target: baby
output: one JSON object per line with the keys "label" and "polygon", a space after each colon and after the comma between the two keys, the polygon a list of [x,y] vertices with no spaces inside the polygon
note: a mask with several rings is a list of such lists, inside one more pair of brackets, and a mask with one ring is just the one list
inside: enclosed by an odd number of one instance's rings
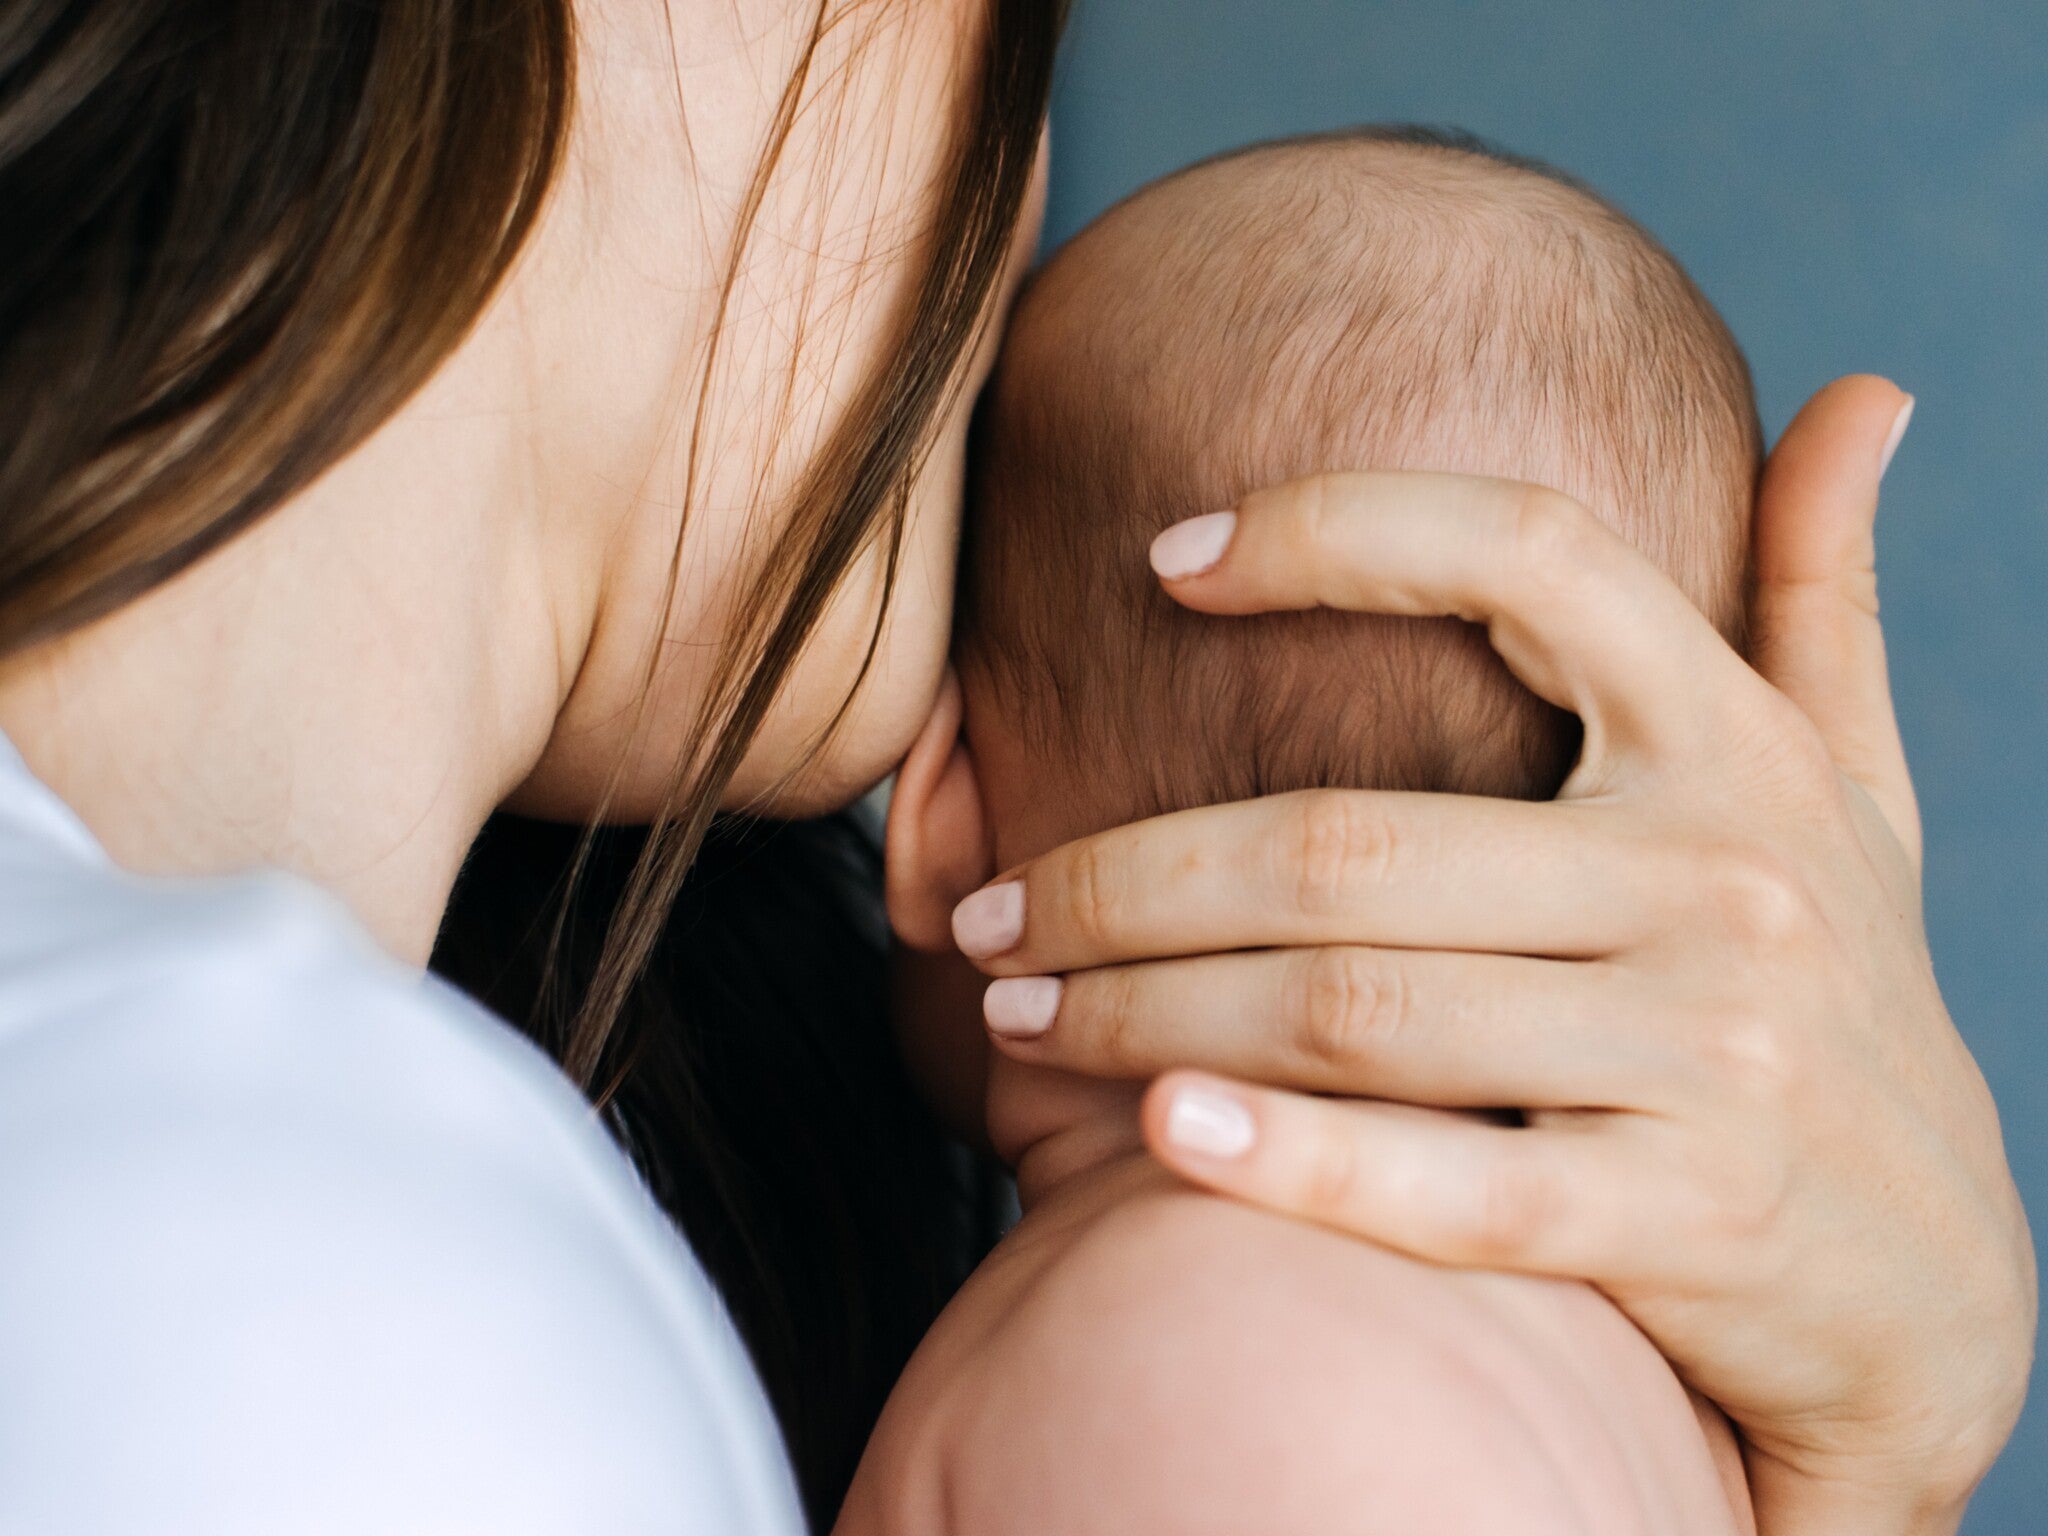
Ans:
{"label": "baby", "polygon": [[907,949],[906,1048],[940,1102],[976,1098],[992,1144],[1018,1172],[1024,1217],[931,1332],[879,1428],[840,1529],[908,1536],[1242,1533],[1726,1533],[1751,1529],[1734,1437],[1617,1311],[1588,1286],[1435,1267],[1183,1188],[1144,1158],[1135,1126],[1136,1086],[1083,1083],[985,1053],[979,981],[947,943],[951,904],[990,876],[1080,835],[1172,809],[1329,785],[1547,798],[1572,765],[1578,726],[1519,686],[1469,625],[1323,613],[1218,620],[1175,606],[1150,577],[1145,548],[1164,526],[1295,474],[1341,468],[1448,470],[1508,477],[1568,490],[1658,562],[1731,639],[1740,627],[1760,435],[1747,369],[1726,328],[1671,257],[1629,220],[1565,177],[1452,135],[1370,130],[1256,147],[1167,177],[1101,217],[1038,274],[1016,312],[980,429],[956,643],[959,679],[899,777],[889,836],[891,917]]}

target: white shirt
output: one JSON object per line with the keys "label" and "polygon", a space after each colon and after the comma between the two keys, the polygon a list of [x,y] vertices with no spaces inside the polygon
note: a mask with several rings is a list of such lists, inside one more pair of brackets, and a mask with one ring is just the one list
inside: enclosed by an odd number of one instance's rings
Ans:
{"label": "white shirt", "polygon": [[765,1398],[711,1285],[572,1088],[534,1048],[440,983],[421,981],[382,954],[342,908],[308,884],[276,874],[207,881],[148,880],[122,872],[0,737],[0,1531],[4,1536],[484,1533],[790,1536],[802,1529],[792,1482]]}

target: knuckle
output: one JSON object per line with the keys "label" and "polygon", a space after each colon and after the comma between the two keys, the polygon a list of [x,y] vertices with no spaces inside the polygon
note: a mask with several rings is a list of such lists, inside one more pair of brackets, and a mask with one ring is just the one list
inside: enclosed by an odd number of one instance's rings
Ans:
{"label": "knuckle", "polygon": [[1787,1106],[1800,1101],[1811,1075],[1799,1034],[1771,1013],[1738,1011],[1717,1015],[1701,1033],[1697,1049],[1710,1075],[1748,1102]]}
{"label": "knuckle", "polygon": [[1540,1164],[1524,1159],[1502,1159],[1489,1168],[1476,1186],[1469,1239],[1473,1257],[1481,1262],[1510,1262],[1527,1253],[1559,1215],[1558,1188]]}
{"label": "knuckle", "polygon": [[1296,901],[1300,911],[1309,916],[1330,916],[1349,910],[1363,891],[1386,881],[1394,856],[1394,835],[1389,822],[1368,812],[1360,798],[1340,792],[1311,792],[1300,797],[1291,837]]}
{"label": "knuckle", "polygon": [[1311,1217],[1336,1223],[1357,1207],[1361,1190],[1362,1168],[1357,1149],[1350,1140],[1340,1135],[1324,1135],[1308,1153],[1302,1171],[1299,1197],[1301,1213]]}
{"label": "knuckle", "polygon": [[1119,1060],[1128,1047],[1133,987],[1131,974],[1123,967],[1107,967],[1066,977],[1059,1003],[1057,1027],[1045,1037],[1046,1046],[1065,1066],[1079,1068]]}
{"label": "knuckle", "polygon": [[1081,845],[1066,864],[1062,895],[1068,919],[1076,936],[1086,945],[1099,951],[1107,947],[1115,931],[1121,884],[1114,856],[1099,840]]}
{"label": "knuckle", "polygon": [[1113,969],[1102,976],[1098,994],[1092,1003],[1094,1052],[1102,1062],[1119,1067],[1136,1064],[1141,1054],[1143,1032],[1140,1025],[1141,989],[1137,973],[1129,969]]}
{"label": "knuckle", "polygon": [[1314,475],[1299,484],[1296,491],[1295,504],[1297,523],[1297,536],[1302,553],[1312,556],[1323,550],[1329,541],[1329,528],[1333,519],[1331,485],[1328,476]]}
{"label": "knuckle", "polygon": [[1544,590],[1570,589],[1584,578],[1598,526],[1589,511],[1573,497],[1553,489],[1532,485],[1522,487],[1515,506],[1511,546],[1517,572],[1523,581]]}
{"label": "knuckle", "polygon": [[1746,846],[1711,849],[1702,860],[1702,887],[1725,932],[1743,949],[1755,955],[1776,954],[1811,944],[1825,928],[1819,906],[1801,870],[1787,858],[1768,849]]}
{"label": "knuckle", "polygon": [[1781,1228],[1790,1197],[1790,1174],[1784,1161],[1756,1147],[1721,1150],[1707,1193],[1708,1226],[1712,1239],[1733,1254],[1757,1254]]}
{"label": "knuckle", "polygon": [[1336,945],[1313,952],[1308,960],[1297,1045],[1308,1064],[1324,1072],[1353,1070],[1384,1054],[1390,1037],[1398,1032],[1406,1004],[1397,971],[1365,949]]}

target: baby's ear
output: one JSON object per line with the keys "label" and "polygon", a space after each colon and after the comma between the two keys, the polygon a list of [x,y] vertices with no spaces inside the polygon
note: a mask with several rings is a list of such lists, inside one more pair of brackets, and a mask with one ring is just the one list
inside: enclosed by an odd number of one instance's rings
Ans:
{"label": "baby's ear", "polygon": [[978,779],[962,733],[962,698],[957,676],[949,669],[938,692],[931,714],[898,771],[889,809],[885,843],[885,889],[889,921],[899,939],[912,949],[934,953],[952,952],[951,915],[954,906],[994,875],[993,855]]}

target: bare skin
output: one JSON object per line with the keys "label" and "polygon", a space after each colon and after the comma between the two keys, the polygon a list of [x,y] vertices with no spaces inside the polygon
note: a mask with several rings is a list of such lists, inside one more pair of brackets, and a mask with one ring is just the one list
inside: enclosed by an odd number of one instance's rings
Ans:
{"label": "bare skin", "polygon": [[[944,1314],[906,1373],[857,1481],[840,1536],[1159,1531],[1364,1536],[1415,1530],[1476,1536],[1502,1530],[1613,1536],[1729,1536],[1753,1530],[1739,1452],[1724,1418],[1685,1389],[1662,1356],[1602,1295],[1585,1285],[1435,1265],[1199,1192],[1175,1180],[1143,1151],[1137,1084],[1098,1081],[1000,1057],[984,1062],[981,1089],[992,1148],[1016,1169],[1025,1215]],[[962,894],[963,849],[985,849],[990,868],[1021,865],[1075,835],[1078,804],[1000,710],[977,708],[950,685],[898,776],[890,813],[892,919],[907,945],[898,967],[898,1015],[908,1046],[942,1082],[947,1058],[981,1051],[971,973],[939,919]]]}
{"label": "bare skin", "polygon": [[[1323,605],[1479,621],[1522,681],[1585,721],[1587,751],[1555,804],[1474,808],[1430,796],[1331,792],[1223,807],[1085,838],[1027,862],[955,912],[954,934],[997,977],[1064,976],[1055,1023],[1038,1040],[997,1042],[1017,1059],[1115,1077],[1198,1063],[1277,1086],[1169,1071],[1145,1103],[1147,1146],[1193,1181],[1436,1261],[1593,1279],[1741,1429],[1760,1527],[1768,1534],[1949,1532],[2011,1429],[2023,1397],[2036,1311],[2034,1256],[1987,1090],[1940,1004],[1919,919],[1919,827],[1888,696],[1871,561],[1877,482],[1910,404],[1884,381],[1860,378],[1819,396],[1774,454],[1759,506],[1758,672],[1729,650],[1671,584],[1565,496],[1470,479],[1418,519],[1409,476],[1333,474],[1254,495],[1230,515],[1161,536],[1154,566],[1178,599],[1220,614]],[[1525,1131],[1387,1104],[1388,1098],[1446,1110],[1509,1102],[1535,1111]]]}
{"label": "bare skin", "polygon": [[[800,119],[769,197],[707,406],[709,456],[683,528],[683,463],[735,212],[798,46],[797,15],[770,0],[594,0],[578,7],[583,83],[569,165],[530,248],[483,320],[425,389],[321,481],[185,576],[88,629],[12,658],[0,674],[0,726],[126,866],[193,875],[274,864],[340,895],[394,955],[424,957],[464,851],[492,809],[508,800],[561,817],[595,813],[620,762],[615,815],[646,811],[699,704],[752,552],[855,383],[878,367],[882,317],[909,278],[901,237],[922,216],[958,80],[967,1],[895,10],[833,33],[815,78],[846,94]],[[1867,951],[1786,951],[1777,992],[1751,1000],[1765,1041],[1845,1041],[1845,1019],[1899,1047],[1859,1056],[1860,1114],[1811,1115],[1811,1066],[1761,1097],[1744,1062],[1699,1055],[1693,1103],[1741,1106],[1735,1124],[1799,1193],[1753,1223],[1665,1247],[1670,1270],[1629,1300],[1632,1315],[1742,1419],[1772,1486],[1765,1536],[1945,1529],[2009,1432],[2033,1332],[2032,1262],[1983,1092],[1924,970],[1906,831],[1886,864],[1860,859],[1838,819],[1828,824],[1824,916],[1866,915],[1887,937]],[[1799,716],[1772,713],[1770,746],[1818,739],[1853,781],[1876,785],[1894,750],[1867,593],[1875,463],[1899,398],[1863,391],[1788,436],[1762,518],[1781,548],[1765,672]],[[874,610],[876,563],[861,565],[733,789],[736,802],[783,783],[788,810],[843,804],[887,772],[929,713],[945,654],[965,402],[919,484],[904,578],[871,681],[822,755],[809,750],[844,693]],[[1060,924],[1041,878],[1030,939],[989,962],[1019,975],[1157,960],[1161,985],[1185,956],[1253,944],[1264,914],[1213,906],[1206,921],[1136,934],[1127,902],[1105,903],[1099,943],[1043,947]],[[1280,1099],[1255,1100],[1266,1151],[1237,1168],[1174,1164],[1243,1198],[1289,1206],[1303,1166],[1352,1155],[1360,1120],[1281,1119]],[[1637,801],[1646,846],[1747,846],[1740,792]],[[1182,914],[1202,909],[1168,879],[1186,825],[1144,827],[1099,855]],[[1141,1028],[1110,1076],[1203,1060],[1279,1085],[1293,1077],[1282,1047],[1258,1061],[1217,1062],[1198,1037],[1147,1041]],[[1639,1192],[1614,1210],[1701,1208],[1683,1156],[1637,1159]],[[1865,1306],[1846,1312],[1813,1251],[1867,1255]],[[1433,1252],[1455,1248],[1360,1210],[1329,1208],[1332,1224]],[[1641,1018],[1678,1020],[1688,994],[1674,971],[1644,971]],[[1690,656],[1646,656],[1652,688],[1694,699]],[[1304,594],[1240,589],[1226,568],[1188,599],[1295,602]],[[1281,942],[1375,941],[1370,912],[1356,903],[1319,935]],[[1194,824],[1203,843],[1246,849],[1259,835],[1221,811]],[[1598,607],[1630,590],[1626,578],[1589,573],[1577,595]],[[1732,1296],[1774,1326],[1731,1333],[1716,1304]],[[1090,1059],[1086,1027],[1060,1027],[1043,1050]],[[1456,1095],[1421,1061],[1406,1091],[1423,1102]],[[1366,556],[1318,549],[1301,561],[1362,576]],[[1531,551],[1499,538],[1484,547],[1504,571],[1526,571]],[[1486,1208],[1483,1163],[1445,1209]],[[1447,840],[1490,813],[1468,807],[1432,823]],[[1484,897],[1479,875],[1450,869],[1451,899]],[[1564,834],[1564,864],[1595,853],[1592,835]],[[1416,485],[1416,499],[1456,506],[1456,487]],[[1899,775],[1870,804],[1897,817]],[[680,538],[685,556],[672,600],[665,575]],[[1347,1085],[1371,1093],[1385,1082],[1362,1068]],[[1900,1389],[1927,1409],[1907,1424]]]}
{"label": "bare skin", "polygon": [[[914,254],[977,13],[967,0],[830,32],[741,269],[716,372],[703,372],[736,215],[807,30],[808,12],[763,0],[608,0],[581,6],[578,126],[540,228],[487,314],[422,392],[324,478],[195,569],[89,628],[10,659],[0,673],[0,726],[121,862],[140,871],[206,874],[266,865],[297,871],[343,896],[390,951],[423,963],[464,853],[491,811],[507,802],[573,820],[593,815],[623,760],[613,816],[647,813],[705,694],[731,606],[806,463],[871,370]],[[798,815],[853,798],[890,769],[923,719],[943,664],[968,403],[988,363],[975,358],[915,495],[898,604],[851,719],[819,755],[808,750],[849,689],[879,602],[881,554],[862,559],[730,794]],[[703,468],[685,517],[687,426],[707,388]],[[685,552],[672,598],[666,581],[679,540]]]}
{"label": "bare skin", "polygon": [[1717,1463],[1691,1402],[1655,1349],[1604,1300],[1583,1285],[1439,1268],[1187,1188],[1139,1152],[1089,1166],[1045,1192],[939,1321],[898,1386],[839,1525],[839,1536],[1151,1531],[1366,1536],[1400,1532],[1724,1536],[1749,1529],[1738,1461]]}

